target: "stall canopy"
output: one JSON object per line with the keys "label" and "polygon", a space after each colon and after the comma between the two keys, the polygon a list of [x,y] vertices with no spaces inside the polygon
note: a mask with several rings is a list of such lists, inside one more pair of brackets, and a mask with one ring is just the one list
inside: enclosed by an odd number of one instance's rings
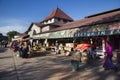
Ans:
{"label": "stall canopy", "polygon": [[120,29],[116,29],[114,30],[107,30],[94,32],[82,32],[84,33],[80,32],[78,32],[73,36],[76,37],[80,37],[93,36],[99,36],[112,35],[120,35]]}
{"label": "stall canopy", "polygon": [[92,36],[98,36],[111,35],[120,35],[120,22],[116,22],[114,23],[100,24],[92,26],[83,27],[78,29],[78,30],[74,35],[74,37],[79,37]]}
{"label": "stall canopy", "polygon": [[48,38],[46,39],[59,38],[67,38],[82,37],[94,36],[98,36],[113,35],[120,35],[120,22],[114,22],[112,23],[107,23],[101,24],[91,25],[83,27],[76,28],[64,30],[57,31],[46,33],[44,33],[33,36],[34,39],[44,39]]}
{"label": "stall canopy", "polygon": [[74,37],[74,35],[78,28],[76,28],[74,29],[62,30],[61,31],[51,32],[48,38],[69,38]]}
{"label": "stall canopy", "polygon": [[33,35],[33,37],[31,38],[36,39],[40,39],[40,35],[38,33],[37,35]]}
{"label": "stall canopy", "polygon": [[29,36],[28,34],[23,34],[20,38],[19,40],[21,41],[28,40]]}
{"label": "stall canopy", "polygon": [[44,39],[49,38],[50,34],[51,33],[44,33],[39,35],[39,39]]}

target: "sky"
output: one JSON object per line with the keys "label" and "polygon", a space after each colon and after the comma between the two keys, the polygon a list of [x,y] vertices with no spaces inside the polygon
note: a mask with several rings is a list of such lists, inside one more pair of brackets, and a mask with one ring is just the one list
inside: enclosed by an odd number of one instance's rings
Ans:
{"label": "sky", "polygon": [[40,22],[46,18],[50,13],[58,7],[71,17],[73,19],[76,21],[77,20],[83,19],[86,15],[87,16],[98,13],[114,9],[119,8],[120,8],[120,0],[0,0],[0,33],[3,33],[1,34],[6,35],[7,32],[12,31],[17,31],[21,33],[24,33],[30,26],[32,22]]}

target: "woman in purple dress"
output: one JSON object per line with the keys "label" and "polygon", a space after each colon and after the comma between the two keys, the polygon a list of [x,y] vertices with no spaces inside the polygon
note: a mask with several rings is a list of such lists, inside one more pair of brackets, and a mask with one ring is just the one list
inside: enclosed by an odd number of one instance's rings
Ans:
{"label": "woman in purple dress", "polygon": [[107,42],[106,45],[106,50],[105,54],[106,58],[105,56],[105,61],[103,65],[104,69],[107,70],[111,69],[115,71],[117,71],[117,67],[112,63],[112,56],[113,58],[112,49],[112,45],[111,47],[110,42]]}

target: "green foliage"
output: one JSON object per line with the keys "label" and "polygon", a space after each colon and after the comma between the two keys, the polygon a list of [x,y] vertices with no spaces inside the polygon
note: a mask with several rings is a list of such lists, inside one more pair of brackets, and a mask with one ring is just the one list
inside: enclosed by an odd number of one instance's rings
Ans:
{"label": "green foliage", "polygon": [[15,31],[9,31],[8,33],[7,31],[7,36],[9,39],[10,41],[15,35],[20,34],[19,32]]}

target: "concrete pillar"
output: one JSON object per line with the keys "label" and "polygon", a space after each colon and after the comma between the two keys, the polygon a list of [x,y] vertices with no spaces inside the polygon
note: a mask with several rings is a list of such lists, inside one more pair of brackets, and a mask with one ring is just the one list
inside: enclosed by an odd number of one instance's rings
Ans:
{"label": "concrete pillar", "polygon": [[102,38],[102,49],[104,53],[105,51],[105,46],[106,42],[105,38]]}
{"label": "concrete pillar", "polygon": [[93,44],[93,41],[91,37],[90,39],[90,43]]}

